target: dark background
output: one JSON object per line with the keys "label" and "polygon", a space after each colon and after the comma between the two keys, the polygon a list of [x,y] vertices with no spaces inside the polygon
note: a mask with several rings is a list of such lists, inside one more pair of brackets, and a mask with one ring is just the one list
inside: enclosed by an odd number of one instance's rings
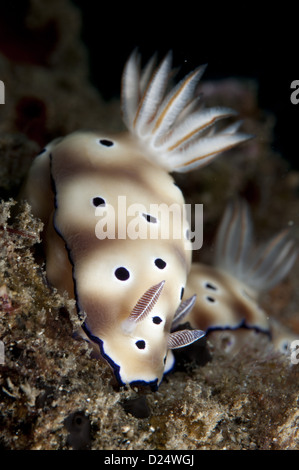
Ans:
{"label": "dark background", "polygon": [[136,45],[147,60],[156,50],[161,58],[171,48],[174,54],[174,65],[184,64],[186,72],[203,63],[209,63],[204,78],[209,79],[235,77],[253,78],[258,82],[260,107],[274,113],[277,120],[273,145],[295,169],[299,169],[299,147],[297,140],[299,117],[299,105],[293,105],[290,100],[291,90],[290,85],[293,80],[299,79],[299,32],[299,8],[284,6],[280,1],[275,7],[271,3],[255,5],[251,3],[240,2],[233,6],[211,2],[162,2],[155,4],[148,2],[131,3],[127,2],[107,2],[84,0],[72,0],[81,9],[83,21],[82,37],[89,50],[89,54],[92,80],[106,98],[119,95],[120,78],[124,62]]}

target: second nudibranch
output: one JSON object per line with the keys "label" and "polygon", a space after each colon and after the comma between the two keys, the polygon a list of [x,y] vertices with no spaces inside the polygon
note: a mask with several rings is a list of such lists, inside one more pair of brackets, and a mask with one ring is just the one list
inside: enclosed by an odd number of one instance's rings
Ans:
{"label": "second nudibranch", "polygon": [[200,263],[193,263],[188,279],[186,294],[192,293],[197,295],[194,307],[185,320],[189,322],[192,327],[204,329],[207,333],[217,330],[237,330],[242,327],[266,333],[271,336],[275,346],[282,351],[286,350],[295,336],[285,328],[277,325],[259,305],[261,294],[273,288],[288,274],[297,257],[298,251],[294,240],[290,238],[288,229],[283,230],[273,237],[268,243],[255,247],[253,239],[253,226],[252,221],[247,203],[242,200],[237,200],[228,204],[218,229],[214,246],[214,256],[212,265],[207,265]]}
{"label": "second nudibranch", "polygon": [[[191,254],[187,220],[183,216],[184,197],[168,172],[184,172],[207,164],[222,152],[248,139],[248,135],[237,133],[237,126],[232,126],[215,133],[213,124],[234,114],[229,108],[203,108],[196,94],[196,87],[203,72],[202,66],[192,72],[169,91],[170,78],[172,74],[170,53],[155,70],[152,61],[141,72],[139,56],[134,52],[125,66],[122,82],[122,111],[128,131],[117,135],[104,131],[78,132],[50,143],[33,163],[24,192],[33,209],[34,214],[45,222],[46,268],[49,282],[61,292],[66,291],[76,299],[78,312],[83,321],[82,328],[88,339],[112,367],[120,384],[146,383],[155,388],[161,381],[164,373],[172,368],[174,359],[171,350],[192,343],[205,333],[201,330],[187,330],[172,332],[172,323],[187,314],[194,302],[193,294],[181,303],[191,263]],[[134,224],[145,231],[151,228],[151,236],[143,238],[123,236],[124,230]],[[176,209],[168,222],[153,208],[162,206],[168,208],[174,205]],[[126,208],[134,208],[133,214],[127,214],[125,228],[114,215],[125,212],[122,205],[125,200]],[[173,227],[180,227],[180,237],[173,237]],[[160,236],[165,228],[170,230],[168,238]]]}

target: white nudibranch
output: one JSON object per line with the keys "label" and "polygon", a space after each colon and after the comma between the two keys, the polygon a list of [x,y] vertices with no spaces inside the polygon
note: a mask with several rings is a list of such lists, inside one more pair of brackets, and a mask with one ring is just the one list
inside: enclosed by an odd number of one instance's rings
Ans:
{"label": "white nudibranch", "polygon": [[[172,331],[191,309],[195,300],[193,293],[187,301],[182,299],[191,263],[190,241],[186,235],[188,227],[187,219],[181,217],[184,201],[183,195],[168,172],[184,172],[205,165],[222,152],[250,138],[249,134],[237,133],[237,126],[230,126],[216,133],[214,124],[224,118],[234,115],[232,110],[220,107],[205,109],[199,101],[195,90],[204,68],[198,68],[169,90],[172,75],[170,53],[155,70],[153,59],[141,72],[139,56],[133,52],[125,67],[122,81],[121,106],[128,131],[115,135],[101,131],[77,132],[51,142],[34,161],[22,195],[31,204],[34,214],[44,222],[47,280],[61,292],[67,291],[76,301],[79,317],[84,319],[82,330],[101,355],[112,367],[120,384],[147,383],[154,388],[161,383],[163,375],[171,369],[174,361],[171,350],[192,343],[205,334],[202,330]],[[174,203],[179,210],[172,213],[168,239],[161,237],[164,219],[151,212],[153,205],[171,207]],[[129,227],[153,228],[154,237],[123,237],[124,229]],[[128,207],[142,207],[134,214],[126,214],[125,227],[115,216],[124,198]],[[173,237],[174,227],[180,227],[181,237]]]}
{"label": "white nudibranch", "polygon": [[[297,257],[298,251],[294,241],[289,236],[289,229],[280,232],[264,245],[254,246],[252,221],[247,203],[241,199],[228,204],[218,229],[215,242],[213,264],[210,266],[199,263],[193,263],[188,279],[186,294],[197,294],[195,305],[191,312],[185,320],[190,322],[191,326],[204,329],[207,333],[213,330],[237,329],[241,327],[250,328],[270,334],[277,345],[283,344],[284,348],[287,341],[286,329],[283,329],[285,341],[283,341],[282,328],[273,328],[274,324],[264,311],[259,305],[260,294],[271,289],[285,277],[292,267]],[[289,338],[294,340],[294,335],[290,333]]]}

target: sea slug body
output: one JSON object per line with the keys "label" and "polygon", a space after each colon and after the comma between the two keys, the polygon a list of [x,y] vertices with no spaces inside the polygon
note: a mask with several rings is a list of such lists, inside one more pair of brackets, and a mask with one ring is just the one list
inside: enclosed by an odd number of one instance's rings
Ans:
{"label": "sea slug body", "polygon": [[[182,321],[194,304],[194,293],[181,303],[191,264],[191,253],[187,219],[182,217],[184,201],[181,191],[175,184],[169,172],[185,172],[206,165],[222,152],[250,138],[247,134],[239,133],[236,126],[229,126],[215,133],[215,123],[235,114],[232,110],[221,107],[204,109],[196,93],[196,87],[204,69],[200,67],[189,74],[169,91],[171,75],[171,54],[167,55],[155,70],[153,60],[141,71],[139,55],[134,51],[125,67],[122,80],[122,111],[128,131],[116,135],[101,131],[79,131],[51,142],[35,160],[30,171],[23,194],[32,207],[33,211],[45,224],[44,235],[48,281],[61,292],[66,291],[76,299],[78,313],[84,321],[81,327],[88,339],[111,366],[120,384],[146,383],[155,388],[160,384],[164,374],[172,368],[174,360],[171,350],[192,343],[205,334],[202,329],[173,331],[173,322]],[[114,218],[120,212],[123,201],[135,211],[128,214],[124,225]],[[151,228],[151,237],[126,237],[128,227],[146,231]],[[168,221],[163,216],[163,212],[154,212],[153,207],[174,208]],[[173,227],[180,227],[180,237],[173,237]],[[169,231],[169,238],[163,238],[161,234],[166,227]]]}

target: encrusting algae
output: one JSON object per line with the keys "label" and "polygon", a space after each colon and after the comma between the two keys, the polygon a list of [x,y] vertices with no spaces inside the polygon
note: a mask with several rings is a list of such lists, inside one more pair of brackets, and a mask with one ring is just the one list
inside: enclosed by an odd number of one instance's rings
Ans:
{"label": "encrusting algae", "polygon": [[[49,57],[56,58],[60,79],[55,78],[47,63],[37,67],[38,57],[25,64],[0,49],[0,59],[8,78],[10,63],[14,62],[19,75],[25,68],[34,78],[32,92],[42,104],[36,107],[35,129],[42,129],[43,141],[36,141],[34,128],[21,124],[30,118],[15,119],[25,101],[26,91],[19,88],[11,100],[10,106],[1,108],[0,156],[1,160],[0,179],[3,198],[0,209],[0,339],[4,345],[4,360],[0,367],[0,448],[5,449],[110,449],[126,450],[155,449],[299,449],[299,436],[297,428],[299,366],[291,363],[290,358],[275,349],[267,335],[250,330],[212,332],[209,337],[177,353],[177,370],[165,377],[157,392],[153,393],[146,389],[119,388],[106,362],[92,358],[89,344],[72,336],[79,324],[74,302],[65,295],[61,295],[47,283],[41,242],[42,223],[32,216],[30,207],[26,203],[16,202],[18,190],[33,157],[48,140],[75,130],[88,118],[90,123],[104,113],[118,127],[114,103],[106,104],[88,82],[87,73],[81,72],[74,83],[69,73],[69,63],[64,67],[62,58],[67,48],[73,47],[85,58],[85,52],[78,38],[79,28],[70,31],[72,42],[63,38],[55,44],[55,56],[49,48]],[[249,105],[243,112],[247,132],[263,135],[263,139],[252,140],[241,152],[237,148],[202,172],[191,173],[187,182],[181,174],[176,179],[188,202],[200,202],[210,209],[205,211],[204,246],[197,255],[201,261],[210,262],[212,240],[227,199],[238,193],[250,203],[258,237],[265,239],[290,222],[294,223],[292,236],[298,240],[297,215],[299,211],[298,191],[299,175],[289,170],[281,157],[271,151],[273,119],[257,107],[255,86],[237,80],[232,88],[247,99],[237,100],[226,92],[228,84],[213,86],[213,92],[205,101],[238,108],[240,101]],[[279,285],[263,297],[263,310],[299,335],[297,278],[299,274],[298,259],[291,274]],[[36,0],[30,3],[30,13],[35,28],[46,24],[47,15],[60,26],[62,18],[78,14],[68,1],[57,2],[46,12]],[[77,101],[76,123],[70,109],[70,103],[75,88]],[[61,108],[61,96],[64,96],[64,115],[57,123],[54,118]],[[99,104],[91,107],[86,96],[92,97]],[[232,167],[235,177],[231,178]]]}

